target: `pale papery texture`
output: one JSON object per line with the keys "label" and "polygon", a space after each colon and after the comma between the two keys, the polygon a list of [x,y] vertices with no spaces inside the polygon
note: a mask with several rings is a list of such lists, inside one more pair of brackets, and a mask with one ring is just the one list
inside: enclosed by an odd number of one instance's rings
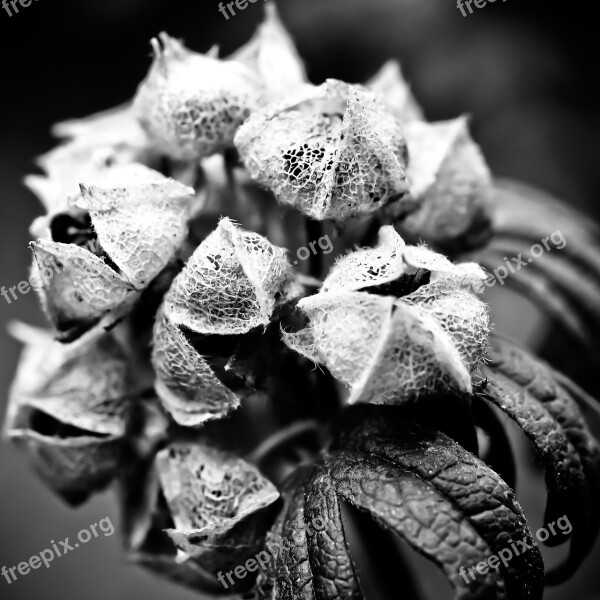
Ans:
{"label": "pale papery texture", "polygon": [[479,234],[489,213],[493,199],[493,189],[491,173],[479,148],[470,136],[467,119],[463,117],[450,121],[431,123],[416,121],[406,123],[405,134],[409,150],[409,165],[407,172],[411,196],[418,201],[419,209],[401,220],[399,227],[406,234],[426,240],[430,243],[443,244],[461,237]]}
{"label": "pale papery texture", "polygon": [[233,138],[237,129],[251,113],[264,102],[264,88],[259,76],[246,66],[236,61],[222,61],[215,57],[214,52],[204,55],[187,50],[181,42],[163,33],[153,41],[154,60],[147,77],[140,86],[134,101],[134,109],[151,142],[168,155],[176,159],[191,159],[204,157],[232,146]]}
{"label": "pale papery texture", "polygon": [[252,114],[236,134],[235,144],[245,165],[254,179],[271,190],[279,202],[289,204],[316,220],[329,219],[342,222],[349,218],[372,213],[389,203],[396,203],[398,211],[408,210],[403,200],[408,190],[406,179],[406,147],[402,127],[377,99],[364,88],[347,84],[337,80],[330,80],[318,87],[308,87],[273,106]]}
{"label": "pale papery texture", "polygon": [[268,4],[266,8],[266,14],[264,22],[260,25],[252,38],[229,58],[246,65],[258,74],[263,84],[270,101],[274,101],[288,94],[308,82],[304,66],[291,37],[280,18],[275,4]]}
{"label": "pale papery texture", "polygon": [[[455,389],[463,393],[471,393],[472,378],[484,356],[489,325],[486,307],[475,294],[483,291],[484,271],[474,264],[454,265],[444,257],[424,247],[406,246],[401,238],[389,225],[380,231],[380,243],[374,248],[361,249],[338,260],[319,293],[300,301],[299,306],[311,320],[307,331],[299,333],[283,333],[286,343],[312,360],[325,364],[334,375],[350,388],[349,402],[398,403],[436,390]],[[406,295],[396,298],[393,287],[386,288],[382,295],[369,294],[384,285],[414,274],[420,268],[431,272],[428,282]]]}
{"label": "pale papery texture", "polygon": [[15,380],[11,388],[4,434],[28,455],[33,465],[43,479],[70,502],[78,503],[95,489],[104,487],[116,475],[121,459],[133,389],[126,356],[116,341],[109,335],[88,335],[71,344],[62,344],[56,341],[46,332],[15,324],[12,330],[26,345]]}

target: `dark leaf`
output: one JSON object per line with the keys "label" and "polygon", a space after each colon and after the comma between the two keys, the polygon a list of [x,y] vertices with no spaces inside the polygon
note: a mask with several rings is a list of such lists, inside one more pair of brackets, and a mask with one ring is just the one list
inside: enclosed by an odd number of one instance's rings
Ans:
{"label": "dark leaf", "polygon": [[[600,462],[600,451],[585,423],[577,405],[566,387],[559,382],[567,381],[563,376],[557,378],[551,368],[514,344],[495,336],[492,340],[489,365],[483,370],[490,381],[482,396],[500,408],[521,426],[532,442],[545,468],[548,493],[545,520],[547,524],[566,514],[573,526],[570,558],[561,569],[549,575],[548,582],[557,583],[569,577],[577,568],[591,547],[597,535],[599,523],[596,508],[599,500]],[[565,541],[565,537],[554,536],[548,539],[548,545],[556,545]]]}
{"label": "dark leaf", "polygon": [[[546,194],[523,184],[507,181],[499,181],[496,186],[495,209],[493,220],[494,235],[489,245],[480,250],[460,258],[477,261],[490,271],[505,264],[504,257],[515,258],[521,254],[527,266],[514,265],[516,272],[509,274],[505,281],[506,286],[518,289],[537,303],[554,319],[584,342],[599,359],[596,341],[600,328],[600,230],[592,220]],[[543,250],[543,256],[529,258],[531,246],[539,244]],[[549,249],[544,248],[544,240]]]}
{"label": "dark leaf", "polygon": [[[335,446],[384,460],[432,486],[437,494],[450,503],[460,512],[461,516],[487,544],[491,554],[496,554],[504,548],[510,547],[510,542],[527,539],[528,544],[533,544],[533,539],[527,525],[525,517],[512,491],[500,477],[480,460],[444,434],[418,425],[410,421],[410,414],[403,410],[367,407],[357,407]],[[533,548],[527,552],[514,557],[501,571],[509,598],[541,598],[543,586],[543,564],[538,548]],[[464,557],[461,564],[468,567],[473,565]]]}

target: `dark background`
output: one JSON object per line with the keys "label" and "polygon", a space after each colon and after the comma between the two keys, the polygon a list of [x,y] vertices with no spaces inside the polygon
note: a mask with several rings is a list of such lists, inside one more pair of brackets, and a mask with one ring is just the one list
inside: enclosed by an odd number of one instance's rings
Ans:
{"label": "dark background", "polygon": [[[389,57],[399,57],[429,120],[450,118],[462,113],[472,114],[472,129],[496,175],[517,178],[544,188],[597,219],[600,181],[600,107],[597,85],[598,39],[592,25],[596,19],[588,2],[574,4],[517,0],[498,0],[464,19],[452,0],[290,0],[278,2],[283,18],[296,39],[313,81],[318,82],[329,76],[356,82],[366,79]],[[218,43],[226,54],[248,39],[263,14],[260,0],[228,21],[218,12],[216,0],[37,0],[11,17],[0,9],[0,285],[11,286],[26,278],[30,259],[28,225],[42,209],[20,180],[34,169],[33,158],[51,148],[50,124],[114,106],[131,97],[149,67],[149,39],[162,30],[184,39],[191,48],[203,51]],[[76,511],[69,510],[39,483],[20,454],[4,443],[0,448],[0,565],[12,566],[45,548],[50,539],[64,539],[107,515],[119,524],[112,496],[107,492]],[[198,597],[123,562],[117,536],[96,539],[47,569],[34,571],[10,585],[0,578],[0,598],[12,600],[39,598],[69,600],[194,598]],[[7,389],[18,358],[19,345],[4,334],[6,322],[17,319],[42,324],[36,298],[31,293],[8,305],[0,296],[0,416],[4,413]],[[503,330],[534,343],[543,333],[533,310],[519,307],[508,299],[495,307],[495,321]],[[600,597],[599,549],[569,585],[548,592],[546,598],[591,600]],[[541,523],[540,483],[519,488],[524,508],[537,514],[532,523]],[[520,479],[525,484],[530,471]]]}

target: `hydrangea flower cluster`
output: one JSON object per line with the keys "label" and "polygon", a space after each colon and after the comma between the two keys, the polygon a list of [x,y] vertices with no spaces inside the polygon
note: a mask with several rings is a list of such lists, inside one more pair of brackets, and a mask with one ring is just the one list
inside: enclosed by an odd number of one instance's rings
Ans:
{"label": "hydrangea flower cluster", "polygon": [[[220,58],[216,49],[200,55],[164,33],[152,42],[154,60],[133,101],[106,113],[57,125],[54,132],[66,141],[39,161],[45,175],[30,176],[26,183],[40,197],[46,212],[32,224],[33,273],[40,279],[39,296],[52,330],[40,331],[20,324],[12,329],[26,346],[11,393],[5,432],[28,456],[46,483],[73,505],[116,480],[120,493],[128,553],[137,561],[207,593],[220,591],[215,575],[257,552],[279,501],[278,481],[252,458],[264,438],[308,416],[322,422],[349,403],[397,404],[415,402],[423,395],[446,390],[469,395],[487,345],[488,317],[482,300],[484,271],[474,263],[454,264],[435,250],[475,244],[485,234],[491,198],[491,175],[464,119],[428,124],[394,61],[363,85],[330,79],[318,86],[310,83],[291,40],[272,5],[256,35],[231,57]],[[307,264],[292,266],[289,253],[327,229],[335,239],[337,261],[332,265],[316,253]],[[58,266],[52,278],[43,275],[50,259]],[[325,379],[329,399],[320,407]]]}

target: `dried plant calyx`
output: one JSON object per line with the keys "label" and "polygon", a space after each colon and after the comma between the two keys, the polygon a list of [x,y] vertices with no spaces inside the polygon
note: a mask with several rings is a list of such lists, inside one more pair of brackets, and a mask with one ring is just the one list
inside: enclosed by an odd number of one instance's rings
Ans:
{"label": "dried plant calyx", "polygon": [[406,166],[406,145],[400,124],[370,92],[360,86],[354,86],[335,80],[329,80],[318,88],[310,86],[272,107],[268,107],[252,115],[236,134],[235,144],[252,177],[270,189],[281,203],[291,205],[314,219],[343,221],[351,217],[372,213],[389,203],[399,204],[402,213],[403,199],[408,190],[405,172]]}

